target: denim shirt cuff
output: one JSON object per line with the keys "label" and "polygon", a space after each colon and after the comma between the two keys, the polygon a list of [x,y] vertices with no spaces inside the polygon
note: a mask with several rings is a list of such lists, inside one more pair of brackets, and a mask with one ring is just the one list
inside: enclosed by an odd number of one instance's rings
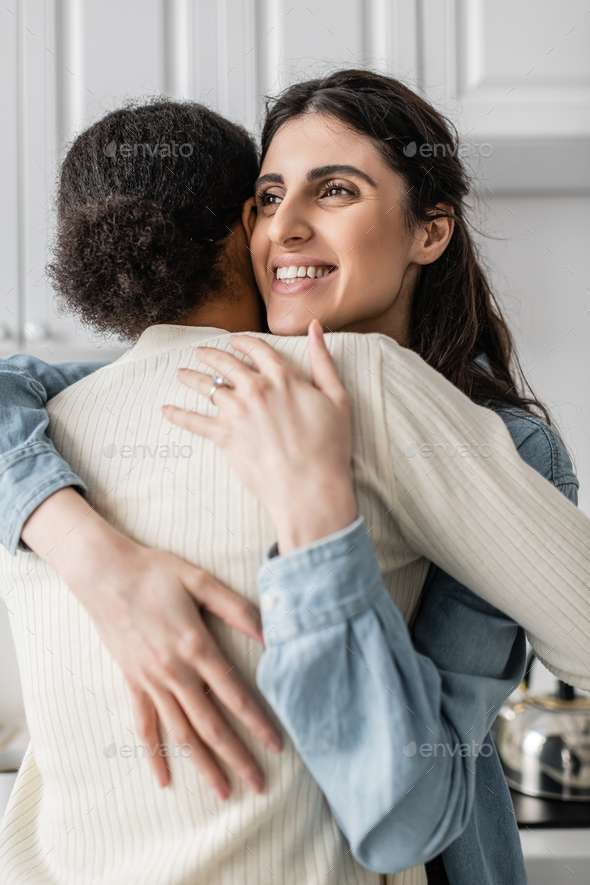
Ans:
{"label": "denim shirt cuff", "polygon": [[75,486],[85,492],[87,488],[81,479],[57,456],[54,448],[46,443],[38,442],[10,454],[0,460],[0,499],[10,503],[9,507],[4,507],[0,513],[0,542],[13,556],[19,548],[25,550],[29,549],[20,539],[23,526],[35,509],[54,492],[66,487]]}
{"label": "denim shirt cuff", "polygon": [[258,586],[264,637],[266,645],[275,645],[299,635],[346,620],[371,606],[380,593],[384,592],[380,572],[364,519],[360,517],[346,529],[284,555],[276,555],[276,545],[270,548],[258,572]]}

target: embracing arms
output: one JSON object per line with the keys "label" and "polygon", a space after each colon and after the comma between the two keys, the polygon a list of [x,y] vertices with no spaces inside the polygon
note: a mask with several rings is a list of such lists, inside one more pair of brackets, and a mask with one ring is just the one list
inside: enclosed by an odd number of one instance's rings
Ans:
{"label": "embracing arms", "polygon": [[[223,449],[243,480],[264,501],[277,526],[281,556],[269,558],[260,570],[261,607],[267,646],[257,673],[260,687],[277,712],[325,795],[358,860],[373,869],[388,872],[416,865],[444,850],[460,835],[470,818],[475,786],[475,757],[501,704],[521,679],[524,665],[524,635],[515,623],[437,568],[414,625],[414,646],[402,617],[384,589],[363,520],[339,531],[340,524],[350,519],[349,503],[341,480],[347,466],[349,440],[346,424],[346,399],[328,364],[313,376],[321,392],[290,372],[269,348],[251,339],[236,339],[237,349],[254,354],[263,379],[240,367],[230,354],[201,349],[198,357],[232,378],[234,389],[215,391],[218,417],[212,419],[166,410],[173,421],[208,436]],[[555,436],[520,413],[522,454],[574,501],[577,485],[568,457]],[[191,372],[183,376],[185,383],[202,393],[210,391],[210,377]],[[312,362],[328,357],[311,337]],[[449,484],[449,493],[457,507],[457,497]],[[329,528],[336,532],[331,538],[323,537]]]}
{"label": "embracing arms", "polygon": [[[566,682],[590,690],[590,520],[521,459],[503,422],[492,410],[477,406],[415,354],[380,336],[381,357],[375,357],[370,370],[378,378],[383,398],[383,423],[386,427],[397,494],[392,510],[408,545],[525,628],[539,657],[550,670]],[[330,526],[324,518],[324,534],[350,524],[349,468],[342,469],[347,442],[341,419],[331,420],[332,412],[347,414],[348,400],[322,341],[319,326],[317,347],[314,343],[315,320],[310,327],[310,357],[330,362],[332,377],[323,392],[313,387],[263,340],[246,336],[232,338],[232,345],[252,358],[261,371],[256,373],[226,351],[199,348],[199,358],[221,373],[233,370],[234,391],[220,390],[214,396],[220,407],[218,416],[210,418],[170,408],[165,415],[176,424],[207,436],[225,452],[243,482],[265,504],[276,526],[281,553],[320,537],[312,520],[301,527],[298,514],[305,499],[315,505],[323,488],[326,500],[337,501]],[[205,395],[210,387],[210,375],[187,371],[182,380]],[[289,400],[287,392],[305,388],[306,408]],[[300,454],[317,434],[312,463]],[[283,479],[270,483],[260,465],[273,465],[273,474]],[[447,457],[433,458],[433,444],[446,451]],[[462,457],[466,448],[480,454],[486,445],[484,456]],[[327,404],[331,389],[335,397]]]}
{"label": "embracing arms", "polygon": [[[221,702],[269,748],[279,752],[281,739],[216,645],[199,612],[200,605],[256,640],[261,641],[259,612],[203,571],[164,552],[143,547],[110,527],[71,486],[85,487],[56,450],[44,432],[49,422],[44,403],[62,390],[105,364],[91,363],[52,366],[22,354],[0,362],[0,494],[12,506],[2,508],[0,528],[5,546],[14,553],[21,534],[24,542],[57,571],[91,615],[105,645],[121,667],[129,685],[137,730],[143,742],[150,746],[160,742],[159,721],[170,723],[195,750],[191,758],[210,787],[222,798],[229,797],[230,785],[215,756],[220,758],[257,792],[264,787],[261,769],[224,720],[205,685],[205,679]],[[156,753],[148,758],[162,787],[171,779],[165,760]]]}
{"label": "embracing arms", "polygon": [[[396,516],[408,544],[526,629],[530,642],[545,666],[562,680],[590,691],[590,519],[519,456],[504,422],[492,409],[475,405],[412,352],[382,347],[384,410],[398,487]],[[447,453],[462,445],[470,451],[466,458],[407,457],[410,441],[422,452],[433,443],[448,446]]]}

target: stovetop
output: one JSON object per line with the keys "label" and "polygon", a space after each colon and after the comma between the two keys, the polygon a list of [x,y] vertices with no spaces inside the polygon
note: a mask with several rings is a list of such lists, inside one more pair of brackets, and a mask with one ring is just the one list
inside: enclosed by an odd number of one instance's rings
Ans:
{"label": "stovetop", "polygon": [[569,802],[531,797],[512,789],[510,791],[519,828],[532,827],[531,826],[555,829],[560,828],[590,828],[590,802]]}

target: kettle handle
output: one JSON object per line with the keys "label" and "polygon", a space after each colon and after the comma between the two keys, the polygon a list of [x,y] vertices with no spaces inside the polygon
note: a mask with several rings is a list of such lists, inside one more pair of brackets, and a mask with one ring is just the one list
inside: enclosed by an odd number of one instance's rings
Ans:
{"label": "kettle handle", "polygon": [[528,655],[526,661],[525,667],[525,671],[521,683],[521,689],[527,693],[528,693],[530,684],[530,676],[533,665],[536,659],[535,651],[531,650]]}
{"label": "kettle handle", "polygon": [[558,695],[561,700],[572,701],[576,699],[575,691],[574,687],[566,683],[559,679],[558,690]]}
{"label": "kettle handle", "polygon": [[[530,683],[530,676],[536,657],[535,652],[531,650],[526,660],[525,671],[521,684],[521,689],[528,694]],[[575,699],[575,692],[574,687],[561,680],[558,680],[558,697],[562,700],[570,701]]]}

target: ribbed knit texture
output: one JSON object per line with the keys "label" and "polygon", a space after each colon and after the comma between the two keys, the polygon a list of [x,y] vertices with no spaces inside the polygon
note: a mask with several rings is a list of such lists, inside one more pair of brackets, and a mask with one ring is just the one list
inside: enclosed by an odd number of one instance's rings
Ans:
{"label": "ribbed knit texture", "polygon": [[[6,598],[16,641],[32,743],[15,785],[0,840],[1,884],[70,885],[205,885],[273,883],[394,883],[398,885],[426,885],[423,869],[385,878],[356,864],[321,792],[288,740],[280,757],[266,752],[232,716],[227,717],[266,772],[266,790],[258,797],[232,777],[233,796],[226,804],[217,800],[201,782],[189,758],[171,758],[172,786],[160,791],[140,748],[136,758],[106,757],[104,748],[136,745],[132,713],[123,676],[102,645],[90,618],[56,574],[33,554],[19,553],[16,559],[3,555],[2,564]],[[88,482],[90,503],[115,526],[144,544],[165,549],[205,569],[257,603],[256,574],[265,550],[274,538],[272,524],[257,501],[234,476],[225,459],[210,442],[164,423],[159,408],[167,401],[191,408],[196,395],[176,382],[176,369],[196,363],[193,346],[212,336],[212,330],[155,326],[117,363],[66,390],[49,403],[51,438],[76,472]],[[384,428],[382,407],[373,379],[379,375],[380,352],[376,342],[358,340],[363,352],[355,358],[344,349],[348,335],[335,341],[346,384],[355,388],[355,476],[360,506],[370,524],[386,581],[406,617],[412,615],[429,564],[405,545],[389,511],[395,500],[395,485]],[[263,705],[254,680],[261,647],[211,617],[210,628],[226,654]],[[306,359],[306,339],[271,339],[299,365]],[[160,457],[173,444],[192,448],[192,457]],[[123,445],[150,447],[127,459],[118,454]],[[217,336],[208,342],[227,347],[228,337]]]}
{"label": "ribbed knit texture", "polygon": [[[270,755],[229,715],[228,719],[266,771],[266,791],[256,797],[232,778],[232,799],[219,803],[201,783],[189,759],[171,758],[172,786],[158,790],[141,749],[129,758],[105,756],[105,747],[137,746],[128,694],[121,672],[106,652],[89,617],[57,575],[34,555],[20,552],[15,559],[1,551],[2,591],[11,615],[32,742],[16,782],[0,835],[0,875],[3,885],[200,885],[279,883],[388,883],[392,885],[426,885],[424,867],[385,877],[364,870],[353,859],[321,793],[288,740],[281,756]],[[590,651],[586,613],[590,610],[588,520],[520,459],[500,418],[473,405],[415,355],[382,336],[344,334],[327,337],[343,381],[353,400],[353,475],[359,508],[368,524],[386,586],[408,622],[416,608],[430,558],[532,630],[549,649],[546,658],[556,672],[567,671],[590,688]],[[164,423],[159,409],[165,402],[194,408],[195,394],[178,384],[174,375],[180,366],[197,366],[193,346],[205,342],[227,348],[229,338],[212,329],[163,326],[150,328],[124,358],[66,390],[49,403],[50,433],[60,452],[89,486],[89,500],[113,525],[144,544],[165,549],[205,569],[256,602],[256,571],[274,531],[268,517],[210,442]],[[215,619],[210,619],[212,632],[258,698],[254,674],[262,649]],[[413,442],[458,445],[468,441],[493,447],[493,456],[485,458],[411,458]],[[268,337],[269,341],[306,372],[307,339]],[[161,457],[171,443],[192,448],[192,457]],[[122,445],[150,447],[129,459],[118,454]],[[532,504],[534,515],[523,513],[522,501]],[[199,411],[215,412],[201,399]],[[566,551],[561,561],[549,550]]]}

